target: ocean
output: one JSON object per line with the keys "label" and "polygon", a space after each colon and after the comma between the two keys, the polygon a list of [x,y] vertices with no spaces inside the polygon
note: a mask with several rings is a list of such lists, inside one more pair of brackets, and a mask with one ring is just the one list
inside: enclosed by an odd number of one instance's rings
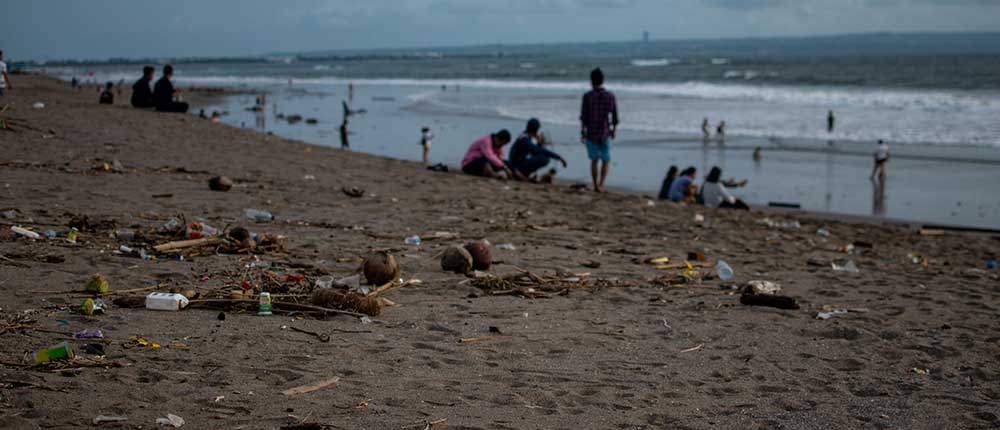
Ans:
{"label": "ocean", "polygon": [[[564,176],[586,180],[585,160],[575,140],[581,94],[588,89],[589,70],[600,66],[607,76],[607,87],[618,95],[622,122],[617,166],[627,174],[612,175],[611,185],[653,192],[667,164],[725,165],[725,175],[750,178],[752,186],[742,191],[747,200],[761,205],[774,200],[795,201],[812,210],[897,217],[929,222],[1000,228],[1000,199],[994,189],[1000,180],[1000,45],[1000,34],[960,35],[865,35],[802,39],[755,39],[740,41],[637,42],[278,54],[252,59],[175,63],[177,83],[182,86],[222,86],[270,93],[265,119],[244,110],[253,102],[250,96],[236,96],[208,110],[226,111],[225,121],[319,144],[338,146],[335,133],[349,84],[355,87],[353,107],[369,111],[352,122],[354,149],[407,159],[420,159],[415,145],[420,125],[433,125],[435,129],[438,159],[456,164],[469,141],[502,126],[516,132],[528,118],[538,117],[556,139],[557,147],[582,157]],[[48,73],[98,82],[136,80],[141,64],[44,65]],[[874,142],[881,138],[893,145],[895,182],[888,182],[887,201],[877,205],[867,179]],[[701,141],[702,120],[727,123],[726,141]],[[754,164],[748,154],[759,146],[783,161],[779,170]],[[317,117],[319,126],[291,125],[277,120],[278,113]],[[935,171],[974,181],[964,188],[945,185]],[[836,118],[835,128],[829,132],[826,120],[831,110]]]}

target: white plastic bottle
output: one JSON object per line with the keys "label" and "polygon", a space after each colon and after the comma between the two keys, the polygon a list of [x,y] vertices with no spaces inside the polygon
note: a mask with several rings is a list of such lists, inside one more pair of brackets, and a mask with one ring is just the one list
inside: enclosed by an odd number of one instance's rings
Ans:
{"label": "white plastic bottle", "polygon": [[149,294],[146,298],[146,308],[152,310],[174,311],[178,311],[184,308],[189,304],[189,300],[183,294],[154,292]]}
{"label": "white plastic bottle", "polygon": [[723,281],[727,282],[733,279],[734,272],[732,268],[723,260],[719,260],[715,268],[718,276]]}

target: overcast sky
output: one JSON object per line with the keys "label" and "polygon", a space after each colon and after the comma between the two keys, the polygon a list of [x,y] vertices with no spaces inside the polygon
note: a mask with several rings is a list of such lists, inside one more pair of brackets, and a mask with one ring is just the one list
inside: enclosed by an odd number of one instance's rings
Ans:
{"label": "overcast sky", "polygon": [[505,44],[625,40],[640,38],[644,28],[656,39],[803,35],[890,31],[1000,31],[1000,0],[291,0],[172,0],[150,1],[128,0],[10,0],[0,10],[0,46],[8,58],[32,59],[199,56],[229,56],[336,49],[451,46],[501,43]]}

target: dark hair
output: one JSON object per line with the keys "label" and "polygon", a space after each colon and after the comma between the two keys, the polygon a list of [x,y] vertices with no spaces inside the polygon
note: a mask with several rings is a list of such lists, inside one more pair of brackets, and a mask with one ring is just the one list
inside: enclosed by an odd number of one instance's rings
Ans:
{"label": "dark hair", "polygon": [[109,81],[109,82],[106,83],[106,89],[110,89],[109,90],[115,85],[113,83]]}
{"label": "dark hair", "polygon": [[498,132],[494,134],[493,133],[493,137],[500,141],[509,142],[511,139],[511,135],[509,131],[505,129],[503,129]]}
{"label": "dark hair", "polygon": [[598,86],[603,85],[605,78],[603,73],[600,68],[595,68],[590,75],[591,82],[593,86]]}
{"label": "dark hair", "polygon": [[163,67],[163,74],[166,75],[170,75],[173,73],[173,69],[171,65],[168,64]]}
{"label": "dark hair", "polygon": [[882,144],[885,142],[881,139],[880,138],[877,142],[877,144],[881,145]]}
{"label": "dark hair", "polygon": [[428,132],[430,129],[428,127],[424,127],[420,130],[423,132]]}
{"label": "dark hair", "polygon": [[676,177],[678,173],[678,167],[674,165],[671,165],[668,170],[667,173],[667,177],[672,178],[676,178]]}
{"label": "dark hair", "polygon": [[697,172],[697,170],[694,166],[690,166],[681,172],[682,177],[683,176],[689,176]]}
{"label": "dark hair", "polygon": [[535,118],[531,118],[527,123],[525,131],[528,133],[536,133],[541,129],[541,124],[539,120]]}
{"label": "dark hair", "polygon": [[720,179],[722,173],[720,168],[716,166],[713,166],[705,180],[706,182],[713,183],[717,183]]}
{"label": "dark hair", "polygon": [[151,66],[144,66],[143,69],[143,75],[146,75],[154,72],[155,69]]}

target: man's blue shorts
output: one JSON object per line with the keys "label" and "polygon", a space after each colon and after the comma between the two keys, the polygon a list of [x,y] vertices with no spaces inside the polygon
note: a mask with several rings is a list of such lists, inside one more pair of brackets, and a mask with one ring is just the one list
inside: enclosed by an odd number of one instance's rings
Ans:
{"label": "man's blue shorts", "polygon": [[610,153],[611,139],[608,139],[601,143],[595,143],[589,139],[585,141],[587,149],[589,160],[602,160],[605,162],[610,162]]}

